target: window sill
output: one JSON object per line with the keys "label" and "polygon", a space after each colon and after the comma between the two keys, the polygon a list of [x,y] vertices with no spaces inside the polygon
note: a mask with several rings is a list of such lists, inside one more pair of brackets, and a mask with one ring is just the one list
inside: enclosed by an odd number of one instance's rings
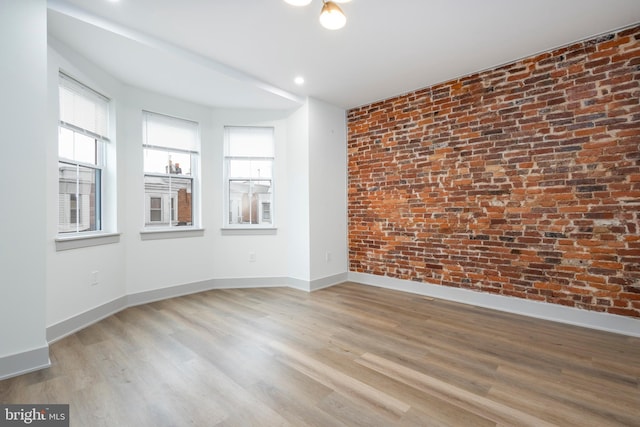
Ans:
{"label": "window sill", "polygon": [[227,227],[221,229],[221,234],[224,235],[277,235],[277,228],[273,227],[268,228],[264,227],[263,228],[241,227]]}
{"label": "window sill", "polygon": [[90,234],[75,234],[67,236],[57,236],[55,240],[56,251],[61,251],[96,246],[119,243],[120,239],[120,233],[92,233]]}
{"label": "window sill", "polygon": [[182,229],[169,228],[165,229],[149,230],[144,230],[140,232],[141,240],[145,241],[150,240],[157,240],[179,238],[198,237],[202,237],[204,234],[204,229],[200,228],[190,228]]}

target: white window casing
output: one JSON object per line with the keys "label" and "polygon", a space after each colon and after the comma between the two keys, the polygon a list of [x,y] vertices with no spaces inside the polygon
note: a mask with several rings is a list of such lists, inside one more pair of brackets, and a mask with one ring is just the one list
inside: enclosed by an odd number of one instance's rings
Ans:
{"label": "white window casing", "polygon": [[[145,230],[154,229],[178,229],[186,227],[196,228],[199,222],[199,195],[198,191],[199,173],[199,152],[200,146],[199,123],[152,112],[143,111],[143,141],[145,206],[144,219]],[[151,206],[151,199],[160,200],[160,208]],[[159,208],[161,213],[155,212],[151,211]]]}
{"label": "white window casing", "polygon": [[59,134],[58,143],[59,185],[58,232],[61,235],[102,232],[103,216],[103,172],[106,167],[105,160],[105,144],[109,143],[108,131],[109,127],[109,98],[90,88],[67,74],[59,72]]}
{"label": "white window casing", "polygon": [[224,208],[225,212],[223,228],[247,228],[251,229],[274,228],[274,178],[275,150],[274,129],[270,127],[247,127],[227,126],[225,130],[224,159]]}

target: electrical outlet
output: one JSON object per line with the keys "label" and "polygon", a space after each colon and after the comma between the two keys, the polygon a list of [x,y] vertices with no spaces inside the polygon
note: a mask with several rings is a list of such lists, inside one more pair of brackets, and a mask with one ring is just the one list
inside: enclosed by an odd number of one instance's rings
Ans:
{"label": "electrical outlet", "polygon": [[91,274],[91,285],[94,286],[99,284],[98,278],[99,272],[97,271],[92,271]]}
{"label": "electrical outlet", "polygon": [[256,262],[256,253],[254,252],[249,252],[249,254],[248,258],[249,262]]}
{"label": "electrical outlet", "polygon": [[327,263],[331,262],[332,258],[332,255],[330,251],[327,251],[325,254],[325,260]]}

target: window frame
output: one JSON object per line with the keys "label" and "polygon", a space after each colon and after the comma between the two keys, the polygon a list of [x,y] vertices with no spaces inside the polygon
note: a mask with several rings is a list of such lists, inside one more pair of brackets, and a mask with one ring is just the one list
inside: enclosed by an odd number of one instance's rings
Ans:
{"label": "window frame", "polygon": [[[58,174],[58,202],[57,239],[66,240],[81,237],[88,237],[105,233],[104,227],[105,223],[103,201],[105,196],[104,177],[107,168],[106,159],[106,145],[110,143],[109,132],[112,99],[59,69],[57,86],[59,99],[57,152]],[[96,106],[103,106],[101,110],[104,114],[102,126],[103,133],[99,133],[75,124],[63,117],[62,97],[61,93],[63,89],[73,93]],[[68,203],[61,206],[61,196],[73,193],[61,193],[61,176],[62,164],[75,169],[76,197],[76,223],[71,222],[72,216],[70,210],[68,213],[69,223],[62,221],[61,214],[71,208],[71,196]],[[63,139],[63,132],[71,132],[72,143],[75,151],[76,138],[87,138],[93,141],[94,162],[90,163],[84,160],[61,155]],[[94,221],[94,229],[81,229],[84,216],[81,212],[84,197],[91,197],[91,193],[85,194],[78,192],[81,184],[81,168],[93,170],[93,181],[88,185],[93,186],[95,193],[95,199],[93,203],[93,214],[91,214],[91,202],[89,202],[89,213],[87,221]],[[73,181],[68,182],[73,186]],[[63,230],[66,225],[67,230]]]}
{"label": "window frame", "polygon": [[[147,110],[142,110],[143,137],[142,146],[143,160],[148,150],[166,154],[170,158],[172,154],[189,156],[190,166],[189,174],[183,173],[181,167],[179,174],[169,169],[170,162],[166,166],[166,173],[155,171],[147,171],[144,159],[142,164],[143,180],[144,207],[143,218],[143,228],[140,234],[155,234],[162,235],[168,232],[175,232],[200,230],[200,214],[199,210],[201,194],[199,185],[200,181],[200,166],[201,148],[200,125],[197,121]],[[184,129],[192,127],[197,149],[186,149],[149,143],[147,129],[149,117],[153,121],[153,117],[170,121],[181,122],[185,125]],[[172,183],[174,181],[189,181],[186,188],[190,188],[190,194],[191,224],[180,225],[178,196],[172,193]],[[168,181],[169,191],[148,191],[148,178],[155,178]],[[151,198],[161,198],[161,221],[151,221]]]}
{"label": "window frame", "polygon": [[[148,194],[149,202],[149,223],[155,223],[153,222],[161,223],[163,222],[162,195],[160,194]],[[154,213],[158,213],[160,218],[156,219]],[[154,207],[154,203],[156,200],[158,203],[158,207]]]}
{"label": "window frame", "polygon": [[[255,232],[276,230],[276,209],[275,205],[276,185],[276,131],[274,126],[264,126],[228,125],[224,127],[223,162],[223,221],[222,230],[229,232],[246,230]],[[259,223],[251,223],[253,215],[249,213],[249,222],[232,223],[230,219],[231,213],[231,185],[232,181],[248,181],[250,188],[261,181],[270,181],[269,191],[270,195],[268,202],[270,222],[264,222],[263,201],[258,197],[255,204],[258,210],[256,214]],[[245,155],[230,155],[231,135],[234,129],[262,129],[269,130],[272,156],[257,155],[253,156]],[[264,162],[270,162],[271,175],[267,178],[258,176],[231,176],[231,162],[234,160]],[[249,198],[260,192],[253,193],[250,189]],[[250,199],[248,205],[252,206],[254,202]]]}

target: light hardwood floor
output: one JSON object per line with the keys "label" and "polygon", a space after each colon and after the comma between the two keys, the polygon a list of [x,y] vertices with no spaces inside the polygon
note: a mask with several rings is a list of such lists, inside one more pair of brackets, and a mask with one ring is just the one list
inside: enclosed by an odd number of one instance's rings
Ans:
{"label": "light hardwood floor", "polygon": [[71,426],[356,426],[547,426],[640,426],[640,339],[564,325],[377,288],[347,283],[309,294],[287,288],[215,290],[127,309],[51,345],[52,368],[0,382],[0,400],[4,403],[70,403]]}

